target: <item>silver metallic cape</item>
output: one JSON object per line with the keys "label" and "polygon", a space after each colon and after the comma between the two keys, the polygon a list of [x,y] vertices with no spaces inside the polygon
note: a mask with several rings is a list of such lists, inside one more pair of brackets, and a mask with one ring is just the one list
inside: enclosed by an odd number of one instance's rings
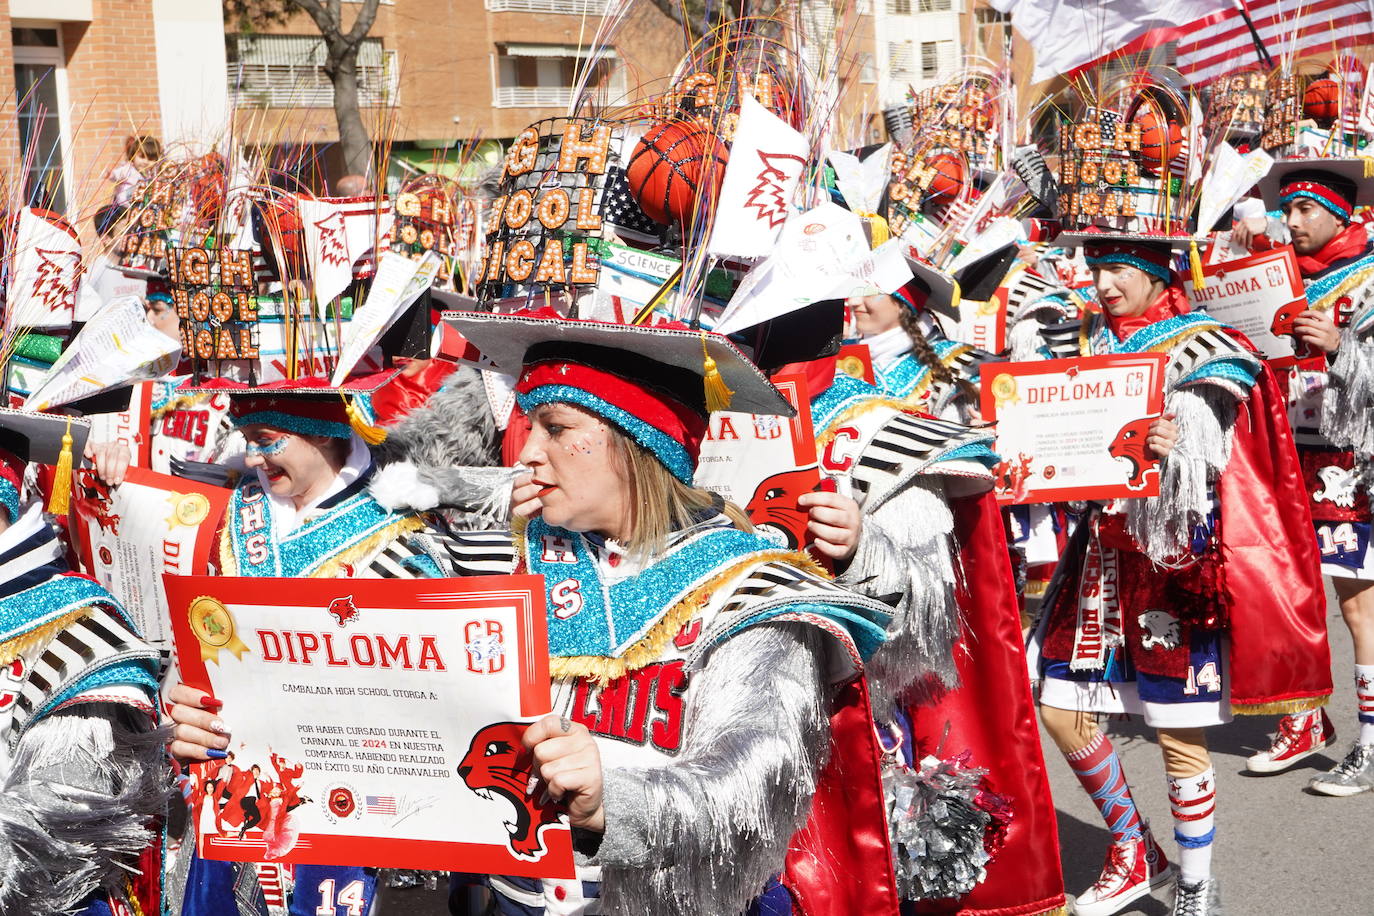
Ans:
{"label": "silver metallic cape", "polygon": [[1339,349],[1328,370],[1327,387],[1322,401],[1321,434],[1335,445],[1354,449],[1366,487],[1372,482],[1374,458],[1374,340],[1358,338],[1350,328],[1342,329]]}
{"label": "silver metallic cape", "polygon": [[87,703],[53,713],[30,728],[18,742],[0,798],[0,913],[39,916],[72,911],[101,887],[117,898],[124,897],[124,879],[153,837],[148,827],[154,815],[165,812],[170,785],[164,747],[166,734],[150,727],[141,713],[110,703]]}
{"label": "silver metallic cape", "polygon": [[953,650],[961,631],[959,610],[955,599],[952,538],[953,520],[941,481],[921,476],[871,512],[865,511],[861,536],[855,555],[837,582],[864,595],[896,603],[886,640],[867,666],[873,709],[881,716],[894,698],[928,675],[941,686],[954,687],[958,683]]}
{"label": "silver metallic cape", "polygon": [[1208,384],[1173,390],[1165,399],[1165,411],[1174,413],[1180,434],[1173,449],[1160,465],[1160,492],[1157,498],[1124,499],[1127,530],[1146,556],[1157,562],[1182,553],[1190,544],[1193,526],[1205,518],[1212,505],[1210,487],[1229,463],[1237,411],[1236,395],[1228,389]]}
{"label": "silver metallic cape", "polygon": [[689,690],[681,754],[669,767],[607,769],[604,774],[605,834],[597,855],[588,863],[602,867],[603,912],[625,916],[732,916],[743,911],[772,875],[780,873],[790,838],[806,819],[819,770],[829,749],[828,691],[823,676],[824,633],[813,627],[791,624],[761,624],[745,630],[714,649]]}

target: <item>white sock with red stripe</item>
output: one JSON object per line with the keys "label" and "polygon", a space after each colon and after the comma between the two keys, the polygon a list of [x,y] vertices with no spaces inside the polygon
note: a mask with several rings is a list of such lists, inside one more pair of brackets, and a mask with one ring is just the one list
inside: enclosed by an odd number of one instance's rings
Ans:
{"label": "white sock with red stripe", "polygon": [[1214,768],[1210,768],[1197,775],[1179,778],[1168,776],[1169,797],[1174,823],[1175,839],[1179,846],[1178,864],[1182,880],[1192,883],[1209,878],[1211,873],[1212,846],[1215,834],[1215,803],[1216,784]]}
{"label": "white sock with red stripe", "polygon": [[1355,665],[1357,706],[1360,726],[1358,741],[1362,744],[1374,744],[1374,665],[1360,665]]}

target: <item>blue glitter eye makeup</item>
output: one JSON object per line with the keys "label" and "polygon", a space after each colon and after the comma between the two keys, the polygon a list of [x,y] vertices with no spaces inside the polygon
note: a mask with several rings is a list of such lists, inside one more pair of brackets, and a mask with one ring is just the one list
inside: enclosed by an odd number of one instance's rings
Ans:
{"label": "blue glitter eye makeup", "polygon": [[285,448],[291,437],[287,435],[283,435],[266,443],[260,443],[252,441],[247,441],[245,451],[247,455],[258,455],[266,457],[272,457],[280,454]]}

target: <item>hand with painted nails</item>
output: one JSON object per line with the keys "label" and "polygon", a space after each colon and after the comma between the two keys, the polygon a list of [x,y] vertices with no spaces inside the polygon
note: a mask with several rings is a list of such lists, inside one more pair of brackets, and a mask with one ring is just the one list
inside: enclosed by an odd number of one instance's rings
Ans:
{"label": "hand with painted nails", "polygon": [[185,761],[202,761],[210,759],[224,759],[229,745],[229,728],[219,714],[222,702],[199,689],[178,682],[167,694],[172,703],[168,712],[174,724],[169,750],[177,759]]}
{"label": "hand with painted nails", "polygon": [[[596,832],[605,832],[605,817],[602,802],[603,778],[599,752],[589,730],[583,725],[555,715],[549,715],[532,724],[526,731],[522,740],[525,747],[533,751],[535,775],[544,786],[548,798],[565,803],[571,825]],[[538,784],[531,786],[530,795],[538,791]]]}
{"label": "hand with painted nails", "polygon": [[110,486],[117,486],[122,483],[131,462],[131,453],[128,445],[122,442],[102,442],[94,443],[87,441],[84,452],[84,457],[91,462],[99,479]]}

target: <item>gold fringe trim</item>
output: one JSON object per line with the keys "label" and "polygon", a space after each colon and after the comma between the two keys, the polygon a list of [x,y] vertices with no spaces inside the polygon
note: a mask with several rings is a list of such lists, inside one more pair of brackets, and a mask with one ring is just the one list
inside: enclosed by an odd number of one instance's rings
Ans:
{"label": "gold fringe trim", "polygon": [[844,410],[834,418],[826,428],[816,436],[817,450],[822,450],[830,444],[839,428],[855,419],[881,407],[886,407],[904,413],[910,409],[909,405],[898,399],[886,397],[868,398],[862,402]]}
{"label": "gold fringe trim", "polygon": [[1049,910],[1043,911],[1038,914],[1034,914],[1034,916],[1068,916],[1069,911],[1066,905],[1064,906],[1059,906]]}
{"label": "gold fringe trim", "polygon": [[171,412],[186,407],[195,406],[209,399],[210,395],[201,393],[175,396],[163,405],[150,411],[150,419],[159,419]]}
{"label": "gold fringe trim", "polygon": [[0,644],[0,666],[8,665],[29,649],[52,640],[64,629],[73,623],[90,616],[95,608],[88,606],[70,612],[47,624]]}
{"label": "gold fringe trim", "polygon": [[581,656],[550,659],[550,674],[555,678],[589,677],[601,686],[660,659],[666,645],[681,629],[683,625],[699,612],[715,591],[753,568],[774,562],[781,562],[826,579],[830,578],[829,573],[813,558],[803,552],[778,550],[752,556],[731,565],[704,581],[666,612],[640,640],[619,656]]}
{"label": "gold fringe trim", "polygon": [[342,566],[351,564],[381,549],[386,544],[407,534],[424,529],[424,521],[417,516],[407,516],[389,525],[334,557],[310,574],[309,578],[334,578]]}
{"label": "gold fringe trim", "polygon": [[1344,281],[1325,294],[1318,303],[1310,304],[1310,308],[1316,311],[1329,311],[1334,309],[1335,301],[1343,295],[1352,291],[1370,280],[1370,271],[1362,270],[1354,273]]}
{"label": "gold fringe trim", "polygon": [[222,576],[238,576],[237,562],[233,552],[230,528],[233,520],[227,517],[220,530],[219,559],[219,569],[218,574]]}
{"label": "gold fringe trim", "polygon": [[1330,696],[1300,698],[1257,704],[1232,704],[1232,712],[1236,715],[1283,715],[1306,712],[1322,708],[1328,704]]}
{"label": "gold fringe trim", "polygon": [[[378,549],[381,543],[423,529],[426,523],[418,516],[409,516],[398,520],[346,550],[309,575],[310,578],[333,578],[343,565],[349,564]],[[220,576],[238,576],[238,566],[233,550],[229,523],[220,528]]]}

